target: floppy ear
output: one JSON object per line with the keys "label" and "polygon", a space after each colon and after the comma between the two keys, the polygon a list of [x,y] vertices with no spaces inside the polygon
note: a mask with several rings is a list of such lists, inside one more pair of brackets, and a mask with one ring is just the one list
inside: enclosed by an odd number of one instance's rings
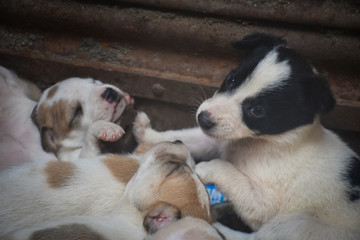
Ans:
{"label": "floppy ear", "polygon": [[38,118],[37,109],[38,105],[36,105],[33,109],[31,116],[32,121],[39,129]]}
{"label": "floppy ear", "polygon": [[52,128],[42,127],[41,130],[41,142],[43,149],[47,152],[56,152],[56,150],[57,140],[56,135]]}
{"label": "floppy ear", "polygon": [[179,220],[181,217],[181,213],[179,209],[173,205],[166,203],[162,202],[151,208],[151,209],[145,217],[143,223],[143,225],[146,230],[149,234],[153,234],[161,228]]}
{"label": "floppy ear", "polygon": [[251,50],[256,48],[260,46],[273,47],[278,45],[282,45],[285,46],[286,44],[286,40],[282,39],[282,38],[262,33],[254,33],[252,34],[244,37],[241,41],[233,42],[232,45],[234,48],[242,50]]}
{"label": "floppy ear", "polygon": [[322,114],[330,112],[334,107],[336,103],[336,101],[334,98],[328,83],[325,78],[319,75],[313,75],[309,76],[305,76],[303,83],[303,86],[306,94],[308,98],[308,104],[309,104],[315,107],[316,114],[317,113]]}

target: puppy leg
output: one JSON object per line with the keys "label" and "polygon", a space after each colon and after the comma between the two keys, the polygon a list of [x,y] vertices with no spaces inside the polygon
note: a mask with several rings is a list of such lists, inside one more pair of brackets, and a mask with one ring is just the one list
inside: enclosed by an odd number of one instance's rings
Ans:
{"label": "puppy leg", "polygon": [[268,221],[269,219],[277,214],[280,201],[275,192],[265,186],[260,185],[237,169],[230,163],[225,161],[216,159],[209,162],[202,162],[196,165],[195,169],[200,178],[205,184],[214,183],[225,196],[232,202],[237,213],[254,229],[258,229],[263,223]]}
{"label": "puppy leg", "polygon": [[298,211],[281,215],[275,217],[261,227],[258,231],[251,234],[246,234],[228,229],[220,224],[217,223],[213,225],[225,235],[226,239],[236,239],[259,240],[315,240],[319,239],[334,240],[351,240],[360,239],[360,230],[353,230],[341,228],[336,226],[332,226],[322,221],[315,216],[303,211]]}
{"label": "puppy leg", "polygon": [[139,143],[152,144],[156,144],[165,141],[172,141],[179,140],[183,142],[188,148],[192,155],[196,159],[207,160],[219,157],[222,148],[221,144],[214,139],[206,135],[202,132],[200,128],[193,128],[178,130],[170,130],[162,132],[157,131],[151,128],[150,121],[147,115],[143,112],[139,112],[135,119],[133,131],[136,138]]}
{"label": "puppy leg", "polygon": [[80,157],[91,157],[100,154],[99,141],[98,143],[99,140],[107,142],[114,142],[120,139],[123,135],[125,133],[123,129],[118,125],[114,123],[101,120],[99,120],[92,124],[89,128],[86,134],[85,139],[85,143],[80,153]]}

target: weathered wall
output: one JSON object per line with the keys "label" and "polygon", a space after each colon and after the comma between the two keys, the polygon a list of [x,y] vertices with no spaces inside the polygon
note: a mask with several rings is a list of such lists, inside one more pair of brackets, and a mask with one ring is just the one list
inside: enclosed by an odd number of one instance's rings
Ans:
{"label": "weathered wall", "polygon": [[201,100],[212,95],[230,70],[238,65],[243,53],[231,49],[230,43],[256,31],[260,31],[282,36],[288,40],[289,45],[310,59],[314,64],[329,80],[338,103],[334,112],[322,119],[326,126],[337,130],[356,147],[359,147],[360,119],[360,41],[359,37],[360,21],[359,3],[355,1],[307,1],[209,0],[194,1],[190,0],[117,0],[113,1],[27,0],[2,0],[0,4],[0,64],[10,68],[44,88],[55,82],[71,76],[91,77],[116,84],[137,98],[137,107],[146,110],[153,120],[155,128],[162,129],[187,127],[195,124],[193,114]]}

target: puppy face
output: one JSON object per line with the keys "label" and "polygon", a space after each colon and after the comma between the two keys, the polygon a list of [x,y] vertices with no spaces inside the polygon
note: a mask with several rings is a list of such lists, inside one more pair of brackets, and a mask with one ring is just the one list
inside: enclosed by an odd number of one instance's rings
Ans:
{"label": "puppy face", "polygon": [[222,84],[218,92],[211,98],[202,103],[197,112],[197,121],[205,133],[216,138],[225,139],[235,139],[265,135],[271,135],[280,134],[304,125],[313,123],[316,115],[330,111],[334,107],[335,101],[327,83],[304,58],[285,46],[285,41],[279,38],[262,34],[253,34],[234,44],[236,48],[250,50],[243,60],[242,64],[228,75]]}
{"label": "puppy face", "polygon": [[[184,144],[180,142],[165,142],[155,146],[145,154],[138,170],[128,184],[124,193],[140,212],[147,214],[153,211],[160,203],[172,206],[179,210],[179,217],[191,216],[203,219],[208,222],[211,222],[209,196],[204,186],[194,171],[194,162]],[[159,215],[151,213],[151,219],[153,219],[152,224],[157,225],[155,216]],[[165,221],[163,217],[160,221]]]}
{"label": "puppy face", "polygon": [[117,121],[123,112],[125,108],[131,101],[129,95],[114,86],[106,84],[96,80],[90,79],[71,78],[58,83],[44,91],[38,105],[33,114],[41,133],[42,139],[43,150],[55,152],[59,147],[63,139],[70,137],[72,131],[75,135],[77,131],[86,131],[90,124],[98,120],[103,120],[113,122]]}

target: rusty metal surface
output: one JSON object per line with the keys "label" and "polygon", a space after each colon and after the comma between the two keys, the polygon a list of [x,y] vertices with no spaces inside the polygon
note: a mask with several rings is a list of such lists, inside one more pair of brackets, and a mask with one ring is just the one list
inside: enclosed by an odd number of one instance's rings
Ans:
{"label": "rusty metal surface", "polygon": [[[360,132],[360,87],[358,62],[360,62],[360,39],[355,30],[357,12],[350,14],[344,23],[339,23],[342,11],[335,14],[334,20],[321,16],[328,24],[313,21],[314,24],[331,25],[331,29],[316,30],[293,25],[254,21],[243,22],[238,19],[245,16],[240,8],[229,11],[228,6],[221,1],[210,1],[214,4],[206,7],[203,1],[193,1],[193,5],[200,4],[206,11],[228,18],[179,12],[171,9],[179,9],[184,7],[175,6],[175,1],[168,1],[165,6],[165,1],[157,1],[159,7],[168,7],[167,11],[130,5],[135,2],[145,5],[143,1],[130,1],[126,4],[111,1],[12,0],[0,1],[0,64],[13,69],[44,87],[62,79],[74,76],[95,78],[116,84],[136,97],[165,103],[189,106],[196,106],[205,98],[211,96],[230,70],[238,65],[243,54],[230,48],[230,42],[240,39],[245,35],[257,31],[270,33],[286,37],[290,46],[309,58],[329,80],[338,102],[337,108],[331,116],[326,117],[324,121],[329,127]],[[285,15],[276,21],[288,21],[289,16]],[[318,3],[309,13],[320,11]],[[245,2],[226,1],[236,6]],[[189,0],[176,2],[191,6]],[[333,27],[346,26],[346,32]],[[264,3],[271,4],[267,1],[251,1]],[[225,12],[212,12],[221,10],[222,5]],[[147,3],[153,6],[154,0]],[[296,6],[295,2],[288,7]],[[265,9],[263,4],[258,7]],[[303,17],[309,20],[309,15]],[[193,10],[200,11],[201,7]],[[329,8],[332,12],[336,8]]]}
{"label": "rusty metal surface", "polygon": [[[122,76],[115,77],[116,81],[136,96],[154,98],[176,103],[189,104],[189,99],[184,99],[183,92],[193,95],[198,95],[203,98],[210,95],[219,85],[229,71],[237,65],[240,59],[226,56],[214,58],[205,57],[196,54],[190,55],[156,49],[150,49],[139,46],[124,45],[115,41],[111,42],[86,37],[68,36],[62,34],[50,33],[41,34],[32,32],[31,34],[15,29],[0,28],[1,50],[4,54],[18,54],[33,58],[70,63],[77,65],[86,66],[122,72]],[[348,71],[339,74],[332,70],[325,73],[331,84],[340,104],[345,105],[352,102],[356,106],[360,100],[360,82]],[[52,77],[41,80],[49,85],[66,77],[70,77],[72,73],[68,71],[68,75],[64,75],[60,72]],[[164,89],[162,95],[153,91],[157,84]],[[106,76],[95,73],[92,74],[104,79]],[[83,77],[90,76],[87,71]],[[192,90],[185,88],[190,85]],[[181,84],[185,81],[189,84]],[[49,74],[39,74],[45,76]],[[181,93],[176,94],[177,90]]]}
{"label": "rusty metal surface", "polygon": [[342,66],[355,65],[354,61],[359,59],[359,41],[358,36],[348,35],[333,31],[313,32],[306,29],[295,29],[291,26],[282,26],[249,22],[246,26],[240,23],[229,20],[189,15],[178,13],[136,8],[122,5],[110,6],[93,3],[53,0],[8,0],[0,2],[0,19],[8,24],[25,23],[29,27],[34,27],[44,29],[48,31],[64,31],[76,34],[100,36],[104,38],[112,38],[118,41],[135,42],[144,46],[155,45],[164,50],[175,50],[179,53],[193,51],[199,54],[212,56],[216,54],[238,55],[231,48],[229,43],[240,39],[245,35],[257,31],[266,32],[285,37],[293,47],[314,61],[326,62],[327,65],[332,64],[337,67],[339,62]]}
{"label": "rusty metal surface", "polygon": [[211,15],[233,18],[268,21],[274,22],[274,21],[286,23],[332,27],[350,29],[360,29],[360,2],[355,0],[351,1],[321,0],[316,1],[310,0],[264,0],[260,1],[248,0],[186,0],[179,1],[175,0],[117,0],[118,2],[135,3],[140,5],[168,9],[174,9],[191,12],[197,12],[201,14],[213,14]]}

